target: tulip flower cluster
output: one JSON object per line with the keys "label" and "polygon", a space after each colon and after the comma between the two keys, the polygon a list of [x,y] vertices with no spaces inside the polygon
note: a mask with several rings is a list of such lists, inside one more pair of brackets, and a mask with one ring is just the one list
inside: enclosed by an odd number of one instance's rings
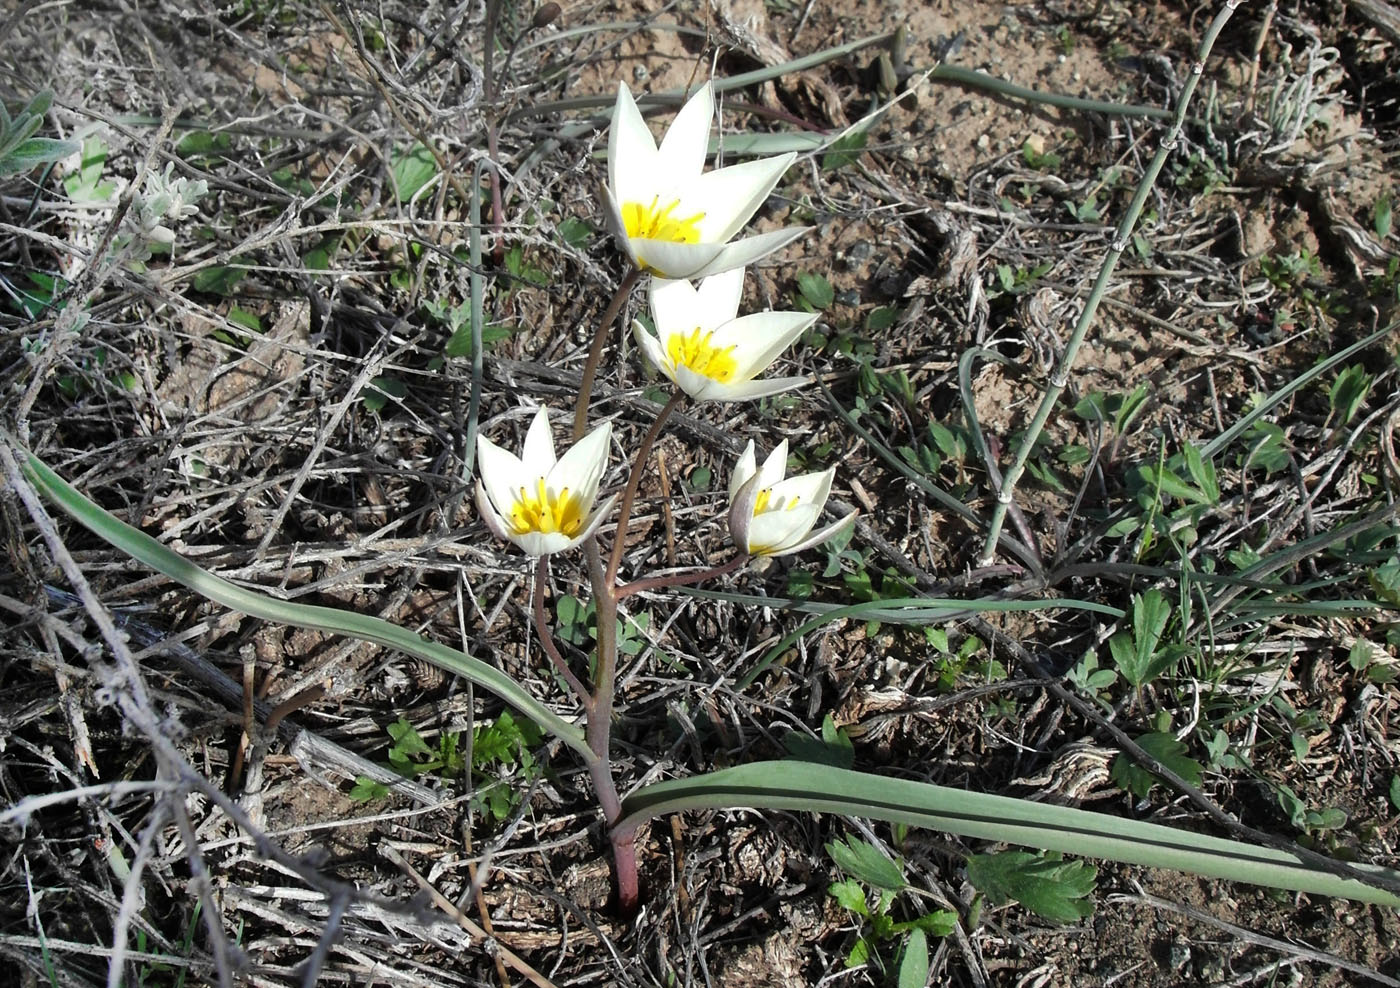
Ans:
{"label": "tulip flower cluster", "polygon": [[[785,479],[789,445],[780,441],[760,466],[751,441],[730,474],[728,522],[735,557],[713,569],[616,585],[632,505],[652,446],[668,416],[682,400],[736,402],[772,395],[805,384],[805,378],[762,376],[775,359],[816,321],[815,313],[767,311],[740,315],[746,266],[785,246],[806,231],[798,226],[735,239],[796,157],[790,154],[704,171],[715,98],[708,84],[686,102],[658,147],[626,86],[620,84],[609,133],[606,202],[608,225],[632,267],[599,326],[584,374],[575,417],[575,444],[557,457],[546,408],[536,411],[519,456],[479,435],[476,506],[488,530],[537,559],[533,612],[540,640],[557,672],[577,695],[587,720],[587,743],[594,756],[588,767],[610,828],[619,819],[620,807],[608,755],[617,658],[615,627],[618,600],[637,590],[690,583],[732,572],[750,558],[797,553],[832,538],[853,516],[815,531],[832,487],[834,469]],[[648,298],[655,334],[637,320],[631,329],[643,358],[676,389],[642,442],[623,493],[598,499],[610,452],[611,429],[606,423],[584,436],[589,393],[609,323],[642,273],[651,276]],[[549,556],[581,546],[587,555],[597,613],[597,659],[591,685],[585,685],[559,650],[545,621],[544,594]],[[635,905],[638,891],[632,833],[611,829],[619,906],[625,911]],[[596,535],[617,508],[617,529],[606,565]]]}
{"label": "tulip flower cluster", "polygon": [[[739,315],[746,265],[782,248],[807,230],[799,226],[734,240],[795,158],[792,153],[704,172],[714,100],[712,87],[706,84],[685,104],[658,147],[626,86],[620,84],[609,135],[607,217],[619,245],[638,268],[652,274],[648,300],[656,335],[634,320],[632,331],[646,362],[693,400],[730,402],[756,399],[798,387],[807,381],[800,377],[765,378],[758,376],[817,319],[817,314],[773,311]],[[531,426],[519,458],[482,436],[478,438],[480,476],[475,503],[491,533],[538,557],[570,549],[591,537],[616,502],[616,495],[594,505],[607,461],[610,432],[605,424],[556,460],[546,412],[541,408]],[[735,548],[748,555],[783,555],[809,548],[832,537],[850,517],[811,535],[829,494],[833,470],[784,480],[787,447],[784,440],[756,472],[753,442],[735,467],[730,487],[729,527]]]}

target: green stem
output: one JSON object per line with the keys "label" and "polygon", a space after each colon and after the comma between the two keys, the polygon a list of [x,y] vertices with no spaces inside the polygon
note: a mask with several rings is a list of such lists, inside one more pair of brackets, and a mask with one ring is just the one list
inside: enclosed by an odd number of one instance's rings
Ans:
{"label": "green stem", "polygon": [[582,374],[577,400],[573,428],[573,442],[581,441],[587,429],[587,415],[594,383],[611,323],[615,320],[642,273],[640,268],[632,266],[624,277],[597,325]]}
{"label": "green stem", "polygon": [[1015,487],[1043,429],[1067,384],[1069,374],[1115,269],[1167,157],[1176,147],[1190,99],[1203,73],[1205,62],[1220,32],[1241,0],[1229,0],[1208,27],[1179,98],[1171,126],[1138,185],[1136,192],[1116,231],[1089,297],[1050,379],[1049,385],[1029,426],[1024,434],[997,494],[997,503],[990,521],[979,565],[988,566],[994,558],[1007,511],[1013,500]]}

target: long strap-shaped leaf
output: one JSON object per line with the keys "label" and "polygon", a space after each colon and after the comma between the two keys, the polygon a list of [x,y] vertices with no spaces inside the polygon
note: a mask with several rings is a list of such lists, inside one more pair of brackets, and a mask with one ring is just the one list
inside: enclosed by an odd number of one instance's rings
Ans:
{"label": "long strap-shaped leaf", "polygon": [[[738,808],[803,810],[885,820],[973,837],[1292,890],[1335,896],[1389,906],[1400,906],[1400,896],[1309,867],[1285,852],[1082,810],[880,776],[804,762],[757,762],[689,778],[651,784],[625,798],[619,828],[633,827],[650,818],[688,809]],[[1399,880],[1400,874],[1374,866],[1351,865],[1359,870]]]}
{"label": "long strap-shaped leaf", "polygon": [[126,554],[217,603],[254,617],[283,624],[334,633],[400,650],[465,678],[490,691],[590,760],[594,758],[584,739],[583,730],[555,714],[509,676],[483,661],[375,617],[332,608],[280,600],[234,584],[212,574],[91,502],[31,453],[25,453],[25,473],[30,482],[49,499],[98,536]]}

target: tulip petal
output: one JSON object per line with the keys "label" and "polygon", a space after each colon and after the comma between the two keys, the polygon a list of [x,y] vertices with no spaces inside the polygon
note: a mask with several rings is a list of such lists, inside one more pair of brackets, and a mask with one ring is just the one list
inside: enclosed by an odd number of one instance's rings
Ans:
{"label": "tulip petal", "polygon": [[807,227],[788,227],[732,242],[726,245],[705,265],[681,275],[677,274],[671,277],[683,277],[702,278],[738,267],[744,267],[750,265],[787,245],[811,229]]}
{"label": "tulip petal", "polygon": [[649,287],[649,307],[659,336],[666,339],[674,332],[688,333],[696,328],[713,328],[714,324],[706,323],[699,317],[700,307],[699,293],[689,281],[681,279],[652,278]]}
{"label": "tulip petal", "polygon": [[731,475],[728,492],[729,498],[733,501],[739,489],[751,479],[756,473],[756,454],[754,442],[750,440],[735,466]]}
{"label": "tulip petal", "polygon": [[628,87],[620,82],[609,132],[608,156],[609,174],[609,189],[616,198],[623,193],[637,200],[648,200],[659,191],[656,187],[658,176],[654,167],[657,154],[655,141],[639,111]]}
{"label": "tulip petal", "polygon": [[587,508],[596,497],[599,485],[607,463],[611,430],[611,423],[604,422],[568,450],[548,474],[546,485],[551,491],[558,492],[567,488],[576,496],[583,507]]}
{"label": "tulip petal", "polygon": [[[695,277],[702,272],[712,273],[711,268],[718,257],[729,248],[721,243],[682,243],[640,238],[629,238],[628,249],[637,263],[657,276],[667,279],[682,279]],[[739,265],[725,264],[713,270],[727,270]]]}
{"label": "tulip petal", "polygon": [[685,104],[672,122],[664,136],[655,160],[656,176],[664,176],[669,183],[689,182],[701,174],[708,149],[710,127],[714,110],[713,91],[711,83],[705,83]]}
{"label": "tulip petal", "polygon": [[480,485],[484,488],[491,503],[502,518],[507,517],[521,487],[529,487],[535,478],[527,476],[521,461],[513,454],[501,448],[482,435],[478,435],[477,456],[477,471]]}
{"label": "tulip petal", "polygon": [[[676,383],[698,400],[708,400],[729,402],[748,401],[771,396],[809,384],[811,379],[804,377],[762,378],[736,383],[724,383],[712,381],[689,372],[687,368],[679,367],[676,371]],[[689,373],[691,377],[708,384],[703,395],[687,390],[681,381],[681,373]]]}
{"label": "tulip petal", "polygon": [[726,241],[735,235],[749,220],[766,199],[782,175],[796,158],[795,151],[773,157],[753,160],[707,172],[686,186],[682,206],[687,214],[704,213],[698,225],[702,238],[708,241]]}
{"label": "tulip petal", "polygon": [[760,490],[771,488],[783,480],[786,473],[788,454],[788,441],[783,438],[765,459],[758,473]]}
{"label": "tulip petal", "polygon": [[583,528],[574,538],[570,545],[576,545],[592,536],[603,522],[611,515],[614,506],[618,499],[618,494],[613,494],[600,503],[593,513],[589,516]]}
{"label": "tulip petal", "polygon": [[735,361],[734,376],[738,381],[748,380],[765,370],[776,358],[785,349],[816,321],[818,314],[795,312],[761,312],[741,317],[719,326],[711,343],[718,348],[734,345],[733,357]]}
{"label": "tulip petal", "polygon": [[528,555],[535,557],[554,554],[565,550],[576,544],[577,540],[557,531],[547,533],[531,531],[523,534],[511,534],[510,539]]}
{"label": "tulip petal", "polygon": [[666,373],[681,390],[697,401],[713,400],[722,401],[733,400],[728,397],[728,385],[698,373],[683,364],[672,365]]}
{"label": "tulip petal", "polygon": [[474,496],[475,503],[480,517],[492,535],[501,540],[509,540],[514,537],[508,529],[503,518],[491,502],[486,492],[486,484],[479,479]]}
{"label": "tulip petal", "polygon": [[758,555],[777,555],[786,552],[803,538],[820,517],[820,511],[814,507],[800,505],[790,510],[784,509],[762,512],[755,515],[749,529],[748,541],[751,553]]}
{"label": "tulip petal", "polygon": [[[757,476],[751,476],[731,494],[731,507],[727,518],[732,541],[735,547],[746,553],[750,553],[750,532],[754,515],[754,510],[760,490]],[[746,455],[752,452],[753,446],[750,442]]]}
{"label": "tulip petal", "polygon": [[647,362],[655,369],[669,379],[675,380],[674,369],[661,343],[638,321],[633,320],[633,335]]}
{"label": "tulip petal", "polygon": [[527,432],[520,459],[524,473],[531,478],[547,476],[556,463],[556,458],[554,443],[546,409],[542,405],[537,411]]}
{"label": "tulip petal", "polygon": [[700,282],[694,293],[695,325],[707,328],[716,328],[735,320],[741,302],[746,271],[741,267],[707,277]]}
{"label": "tulip petal", "polygon": [[854,510],[847,515],[830,525],[808,536],[802,540],[785,549],[769,554],[775,556],[794,554],[801,552],[830,540],[857,517],[860,511]]}
{"label": "tulip petal", "polygon": [[605,221],[609,231],[617,242],[628,255],[634,264],[641,266],[630,240],[626,233],[619,205],[616,201],[610,189],[603,189],[603,195],[606,205],[604,212]]}
{"label": "tulip petal", "polygon": [[820,510],[829,496],[836,468],[829,468],[828,470],[796,476],[772,485],[771,503],[787,504],[794,503],[813,505]]}

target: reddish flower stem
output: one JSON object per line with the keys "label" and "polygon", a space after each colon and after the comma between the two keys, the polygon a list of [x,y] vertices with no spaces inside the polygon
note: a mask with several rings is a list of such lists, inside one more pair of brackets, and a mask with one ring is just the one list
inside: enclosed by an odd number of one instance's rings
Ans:
{"label": "reddish flower stem", "polygon": [[623,553],[632,509],[640,482],[652,449],[662,429],[671,415],[684,402],[686,394],[676,389],[658,414],[644,437],[634,461],[627,485],[621,500],[613,547],[605,577],[605,583],[612,594]]}
{"label": "reddish flower stem", "polygon": [[598,323],[583,370],[577,400],[573,428],[573,441],[577,442],[583,438],[587,427],[587,415],[594,384],[611,323],[616,319],[630,293],[642,274],[642,270],[634,265],[627,272]]}
{"label": "reddish flower stem", "polygon": [[556,669],[578,698],[586,714],[590,714],[593,707],[593,699],[588,690],[572,670],[560,652],[545,617],[544,600],[545,585],[548,577],[548,556],[540,556],[536,568],[535,585],[533,597],[533,614],[537,632],[543,647]]}
{"label": "reddish flower stem", "polygon": [[625,585],[617,589],[615,595],[619,600],[635,593],[673,587],[691,585],[725,576],[739,569],[751,557],[746,553],[741,552],[723,564],[706,569],[685,573],[641,579]]}

